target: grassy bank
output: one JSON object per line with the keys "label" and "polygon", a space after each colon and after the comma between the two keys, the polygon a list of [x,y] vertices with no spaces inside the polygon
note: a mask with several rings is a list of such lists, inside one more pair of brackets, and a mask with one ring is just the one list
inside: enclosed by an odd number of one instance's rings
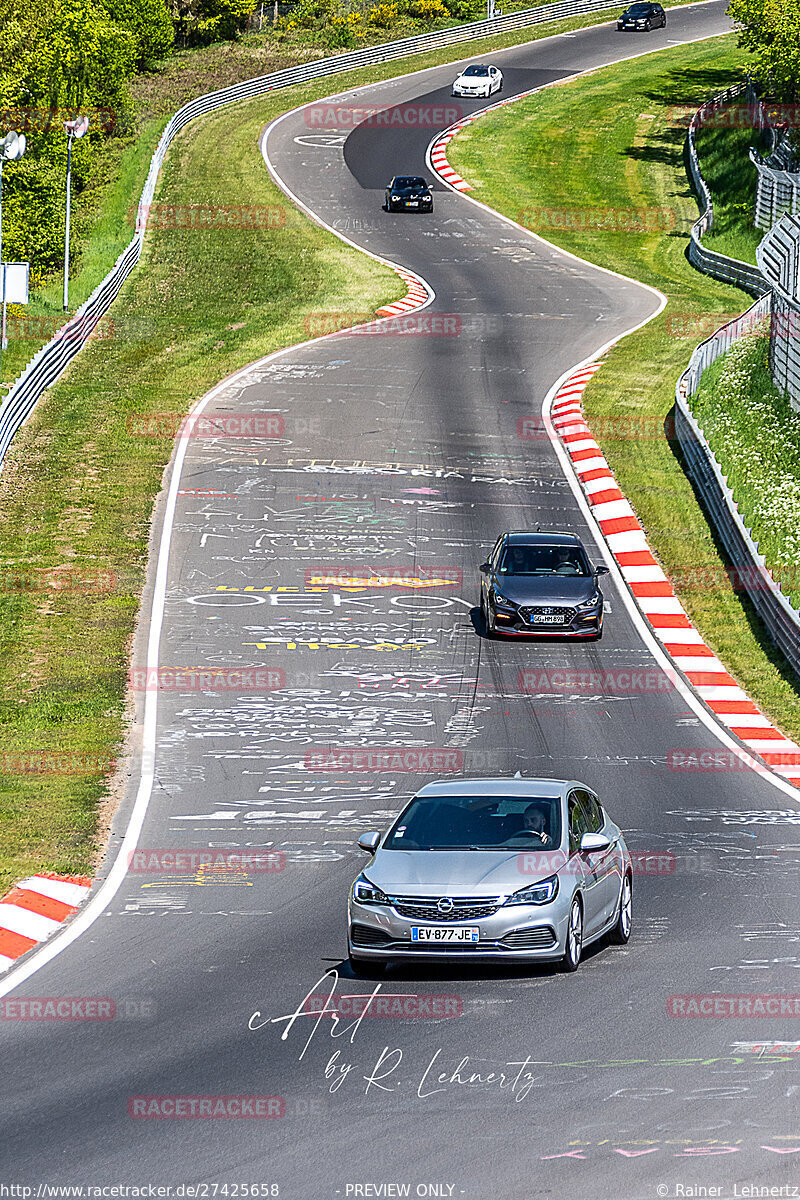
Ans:
{"label": "grassy bank", "polygon": [[755,334],[737,343],[705,372],[701,386],[692,401],[692,411],[699,422],[734,493],[739,509],[775,576],[781,580],[795,607],[800,607],[800,535],[800,415],[793,411],[787,397],[781,394],[772,382],[768,363],[769,337]]}
{"label": "grassy bank", "polygon": [[748,125],[748,107],[742,103],[728,106],[697,131],[696,144],[701,170],[710,190],[714,207],[714,221],[711,229],[704,235],[703,243],[709,249],[746,262],[755,263],[755,250],[764,234],[753,225],[757,172],[749,157],[750,146],[765,150],[765,136]]}
{"label": "grassy bank", "polygon": [[[449,160],[475,187],[478,198],[584,258],[653,285],[670,298],[661,316],[614,348],[585,393],[586,412],[614,472],[648,533],[648,538],[694,622],[737,679],[788,734],[800,737],[800,712],[795,679],[768,638],[752,608],[727,581],[723,557],[664,429],[673,406],[675,383],[696,343],[729,314],[741,312],[750,301],[743,293],[702,276],[689,265],[685,255],[689,230],[698,210],[684,171],[684,127],[673,120],[672,109],[694,106],[736,81],[739,57],[732,37],[727,37],[642,58],[548,90],[475,123],[450,143]],[[625,232],[579,216],[570,228],[554,228],[552,213],[573,213],[577,210],[608,213],[643,214],[640,233]]]}

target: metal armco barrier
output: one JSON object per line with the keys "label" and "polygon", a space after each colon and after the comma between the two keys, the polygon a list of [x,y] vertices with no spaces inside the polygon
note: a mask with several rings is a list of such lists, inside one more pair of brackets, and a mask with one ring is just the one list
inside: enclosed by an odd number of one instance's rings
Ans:
{"label": "metal armco barrier", "polygon": [[704,369],[735,342],[770,316],[771,296],[767,293],[742,315],[723,327],[696,348],[676,387],[675,426],[677,437],[682,449],[688,474],[703,501],[704,506],[734,568],[738,568],[742,585],[775,644],[782,652],[796,673],[800,676],[800,613],[794,609],[769,570],[740,514],[733,494],[700,427],[690,411],[689,398],[696,391]]}
{"label": "metal armco barrier", "polygon": [[152,159],[148,176],[140,198],[136,233],[103,281],[50,342],[40,349],[14,384],[0,407],[0,469],[12,439],[29,415],[44,391],[54,383],[80,350],[116,297],[141,255],[145,231],[145,217],[153,200],[159,172],[168,149],[176,135],[192,120],[229,104],[254,97],[276,89],[419,53],[570,16],[619,7],[619,0],[561,0],[553,3],[492,19],[416,36],[334,56],[252,79],[199,97],[180,108],[166,126]]}
{"label": "metal armco barrier", "polygon": [[784,215],[762,240],[756,251],[759,266],[772,291],[772,323],[769,354],[770,371],[774,383],[780,390],[788,393],[793,408],[800,412],[800,216]]}
{"label": "metal armco barrier", "polygon": [[[709,190],[701,173],[695,143],[697,127],[712,116],[714,112],[728,102],[747,91],[746,85],[736,85],[710,100],[695,113],[690,124],[687,137],[688,162],[689,174],[703,206],[702,214],[691,229],[688,253],[690,262],[700,271],[722,281],[735,284],[758,296],[768,291],[768,286],[758,268],[710,250],[703,247],[701,239],[713,223],[713,203]],[[750,103],[759,103],[753,98]]]}

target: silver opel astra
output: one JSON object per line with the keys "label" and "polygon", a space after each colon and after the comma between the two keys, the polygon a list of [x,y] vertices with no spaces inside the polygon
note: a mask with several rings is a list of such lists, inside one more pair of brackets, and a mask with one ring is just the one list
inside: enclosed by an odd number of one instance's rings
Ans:
{"label": "silver opel astra", "polygon": [[578,781],[519,779],[466,779],[428,784],[414,797],[387,833],[369,832],[358,838],[359,847],[374,857],[353,885],[349,902],[349,960],[356,973],[371,975],[393,960],[458,958],[560,962],[566,971],[575,971],[585,947],[608,933],[616,943],[627,943],[631,933],[632,863],[620,829],[610,820],[593,791]]}

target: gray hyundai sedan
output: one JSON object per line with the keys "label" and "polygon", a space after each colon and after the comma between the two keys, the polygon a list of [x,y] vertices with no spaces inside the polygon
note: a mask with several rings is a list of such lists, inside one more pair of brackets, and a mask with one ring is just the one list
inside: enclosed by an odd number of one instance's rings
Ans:
{"label": "gray hyundai sedan", "polygon": [[368,832],[358,839],[359,847],[374,856],[352,886],[349,902],[349,960],[356,973],[371,975],[391,962],[407,959],[473,959],[560,962],[565,971],[577,970],[584,947],[608,934],[615,943],[627,943],[631,933],[632,863],[621,832],[605,812],[593,790],[578,781],[511,778],[429,783],[414,797],[386,834]]}

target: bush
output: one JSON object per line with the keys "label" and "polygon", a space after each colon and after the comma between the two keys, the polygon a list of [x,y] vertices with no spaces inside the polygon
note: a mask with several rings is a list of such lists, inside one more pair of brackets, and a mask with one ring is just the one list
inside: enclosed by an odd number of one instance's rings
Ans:
{"label": "bush", "polygon": [[368,19],[371,24],[381,28],[388,28],[397,23],[399,16],[399,11],[395,3],[384,2],[370,8],[368,14]]}
{"label": "bush", "polygon": [[167,6],[166,0],[105,0],[106,10],[118,25],[134,34],[137,42],[137,64],[141,67],[153,61],[167,57],[171,53],[174,39],[174,28],[172,16]]}
{"label": "bush", "polygon": [[427,22],[431,22],[442,19],[446,19],[450,17],[450,12],[442,0],[413,0],[409,7],[410,14],[416,18]]}

